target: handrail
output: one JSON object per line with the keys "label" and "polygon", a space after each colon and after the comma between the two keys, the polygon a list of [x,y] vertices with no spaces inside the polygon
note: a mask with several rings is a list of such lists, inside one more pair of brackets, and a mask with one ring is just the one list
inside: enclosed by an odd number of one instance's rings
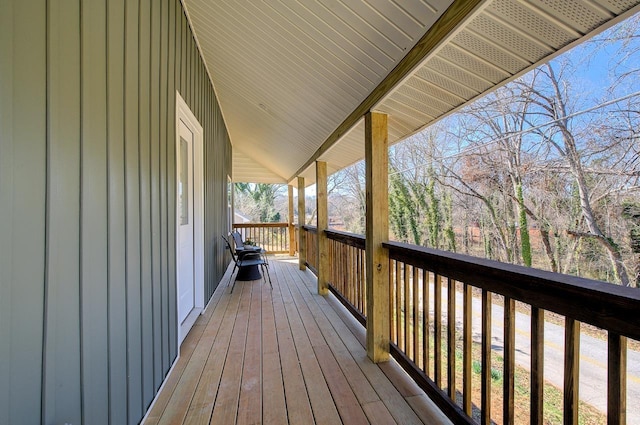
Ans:
{"label": "handrail", "polygon": [[480,258],[397,242],[388,242],[383,244],[389,251],[390,258],[414,266],[425,268],[439,275],[443,275],[461,282],[467,282],[477,287],[550,311],[635,339],[640,339],[640,328],[637,315],[640,310],[640,293],[638,289],[618,286],[608,283]]}
{"label": "handrail", "polygon": [[235,228],[253,228],[251,227],[260,228],[281,228],[288,227],[288,223],[284,222],[277,222],[273,223],[269,222],[271,223],[234,223],[233,226]]}
{"label": "handrail", "polygon": [[302,228],[306,231],[313,234],[317,234],[317,228],[316,226],[308,225],[303,225]]}
{"label": "handrail", "polygon": [[363,235],[359,235],[347,232],[329,229],[324,231],[327,235],[328,239],[337,241],[341,243],[361,249],[365,249],[365,238]]}

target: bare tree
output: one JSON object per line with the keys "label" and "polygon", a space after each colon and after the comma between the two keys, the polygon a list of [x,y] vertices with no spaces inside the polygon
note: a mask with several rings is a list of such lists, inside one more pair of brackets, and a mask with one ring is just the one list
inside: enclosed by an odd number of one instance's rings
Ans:
{"label": "bare tree", "polygon": [[331,213],[342,218],[346,230],[353,233],[359,234],[363,234],[365,229],[365,211],[366,199],[364,167],[364,162],[360,161],[335,173],[328,177],[328,192],[329,206]]}
{"label": "bare tree", "polygon": [[579,238],[591,238],[597,241],[607,252],[614,268],[616,276],[623,286],[629,286],[629,278],[618,246],[609,235],[605,235],[597,219],[592,206],[591,193],[583,163],[582,155],[572,128],[568,110],[569,86],[555,71],[552,65],[546,64],[534,71],[533,84],[526,87],[520,82],[520,86],[530,91],[532,102],[539,107],[539,113],[553,123],[552,127],[555,131],[548,131],[536,130],[537,134],[547,143],[554,148],[555,152],[566,162],[577,186],[582,217],[582,221],[586,227],[586,231],[576,228],[566,230],[569,235]]}

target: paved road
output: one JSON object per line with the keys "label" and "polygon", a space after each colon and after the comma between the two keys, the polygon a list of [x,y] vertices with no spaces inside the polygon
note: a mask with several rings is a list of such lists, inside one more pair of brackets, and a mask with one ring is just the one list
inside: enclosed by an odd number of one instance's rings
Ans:
{"label": "paved road", "polygon": [[[581,333],[580,350],[581,354],[580,363],[580,380],[579,395],[580,399],[592,405],[602,412],[606,412],[607,406],[607,342]],[[545,327],[544,370],[544,379],[561,389],[563,385],[564,341],[564,327],[546,322]],[[627,371],[627,424],[640,424],[640,356],[639,352],[628,350]],[[530,366],[530,316],[522,313],[516,313],[516,363],[527,370]],[[492,345],[497,353],[503,353],[503,306],[493,304],[492,309]],[[474,341],[481,342],[481,299],[473,297],[473,309],[472,329]],[[456,309],[457,327],[462,329],[462,294],[457,292],[456,301]],[[443,310],[446,310],[446,291],[443,287]]]}

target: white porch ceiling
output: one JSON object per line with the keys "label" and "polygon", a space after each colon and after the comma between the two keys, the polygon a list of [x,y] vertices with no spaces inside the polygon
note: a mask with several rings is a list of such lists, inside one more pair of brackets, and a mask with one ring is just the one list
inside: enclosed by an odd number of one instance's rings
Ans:
{"label": "white porch ceiling", "polygon": [[[233,146],[233,181],[285,183],[308,164],[314,155],[327,162],[331,172],[352,164],[364,157],[364,132],[362,120],[328,149],[318,150],[347,117],[370,95],[454,1],[447,0],[313,0],[246,1],[183,0],[218,96]],[[397,85],[372,106],[374,110],[389,113],[389,142],[396,143],[455,110],[471,100],[496,88],[584,38],[595,34],[638,8],[639,0],[493,0],[484,2],[450,33]],[[315,169],[311,165],[300,173],[308,184],[315,182]]]}

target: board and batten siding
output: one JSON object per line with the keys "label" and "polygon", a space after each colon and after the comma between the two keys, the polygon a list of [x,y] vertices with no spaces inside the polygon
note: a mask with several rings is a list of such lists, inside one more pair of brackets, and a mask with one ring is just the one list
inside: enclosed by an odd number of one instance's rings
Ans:
{"label": "board and batten siding", "polygon": [[176,91],[180,92],[204,128],[205,258],[205,300],[211,297],[229,262],[219,236],[227,232],[227,177],[231,172],[231,145],[216,97],[179,0],[0,0],[0,265],[0,424],[139,424],[177,356],[175,232],[176,221],[175,144]]}

